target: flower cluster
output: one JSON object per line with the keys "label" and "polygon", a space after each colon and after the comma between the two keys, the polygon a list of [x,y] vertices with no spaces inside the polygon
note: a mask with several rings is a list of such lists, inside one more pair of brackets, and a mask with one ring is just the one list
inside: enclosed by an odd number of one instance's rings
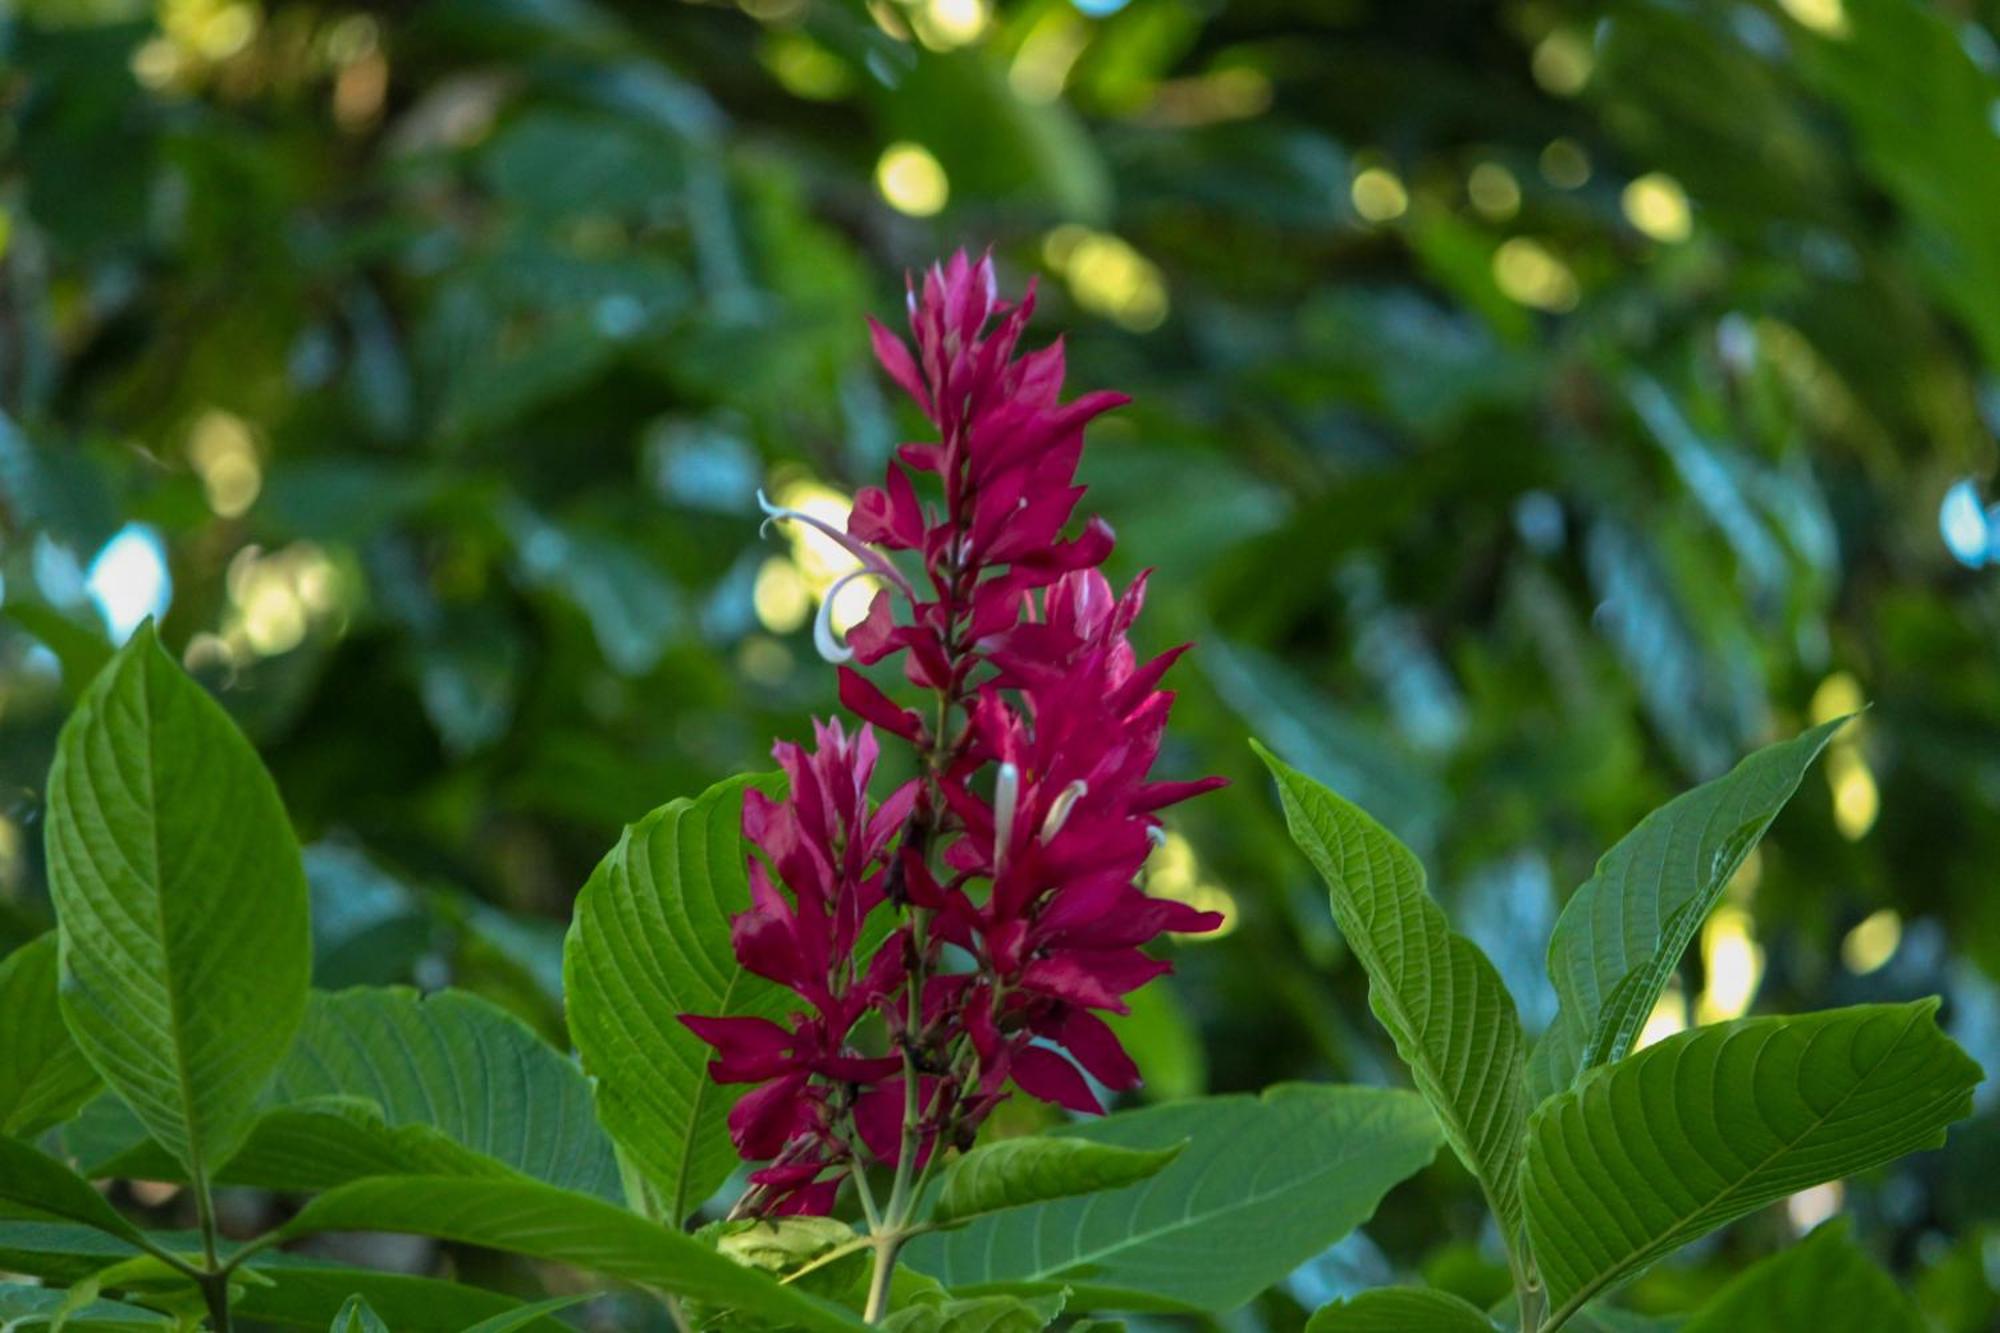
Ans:
{"label": "flower cluster", "polygon": [[[1102,1110],[1086,1074],[1113,1092],[1136,1086],[1139,1074],[1100,1013],[1125,1011],[1124,995],[1169,969],[1142,949],[1161,934],[1212,931],[1221,919],[1135,886],[1158,832],[1158,810],[1221,783],[1151,781],[1173,696],[1158,685],[1180,649],[1142,663],[1126,638],[1144,600],[1144,576],[1119,595],[1097,569],[1113,548],[1111,529],[1095,517],[1066,537],[1084,489],[1075,482],[1086,423],[1126,398],[1098,392],[1062,403],[1063,345],[1015,355],[1034,303],[1000,301],[990,261],[958,253],[910,291],[911,347],[871,320],[876,357],[937,430],[937,440],[901,446],[884,483],[857,496],[845,533],[797,511],[768,508],[774,520],[809,522],[849,549],[882,588],[843,646],[822,611],[815,637],[829,659],[871,665],[899,656],[906,681],[928,696],[926,713],[903,705],[850,666],[839,666],[839,698],[861,725],[818,724],[814,750],[777,746],[790,791],[779,801],[751,792],[744,805],[752,905],[734,924],[734,946],[745,968],[790,988],[805,1006],[785,1025],[749,1017],[683,1017],[718,1052],[710,1071],[719,1082],[758,1084],[733,1110],[729,1130],[745,1158],[764,1161],[745,1205],[762,1212],[825,1212],[856,1166],[925,1162],[938,1147],[963,1147],[1010,1087],[1079,1112]],[[911,748],[916,776],[874,804],[868,792],[879,757],[878,731]]]}

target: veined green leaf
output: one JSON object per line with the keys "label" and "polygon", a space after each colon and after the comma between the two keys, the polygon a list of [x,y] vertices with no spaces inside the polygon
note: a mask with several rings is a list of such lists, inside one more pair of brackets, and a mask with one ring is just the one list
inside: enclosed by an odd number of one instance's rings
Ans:
{"label": "veined green leaf", "polygon": [[361,988],[314,996],[293,1051],[275,1075],[269,1100],[280,1105],[329,1097],[362,1097],[378,1107],[390,1128],[426,1127],[457,1145],[545,1183],[609,1198],[620,1198],[618,1171],[609,1142],[593,1117],[588,1083],[572,1061],[549,1046],[516,1018],[477,996],[449,990],[424,997],[406,988]]}
{"label": "veined green leaf", "polygon": [[1327,882],[1335,922],[1370,977],[1370,1003],[1443,1125],[1446,1138],[1480,1183],[1513,1248],[1520,1229],[1518,1166],[1527,1107],[1524,1085],[1524,1039],[1513,1000],[1492,964],[1471,941],[1455,933],[1426,891],[1424,870],[1416,857],[1368,814],[1252,743],[1275,776],[1292,837]]}
{"label": "veined green leaf", "polygon": [[390,1333],[389,1329],[360,1294],[350,1296],[336,1315],[329,1328],[329,1333]]}
{"label": "veined green leaf", "polygon": [[977,1219],[959,1230],[916,1238],[905,1251],[909,1263],[959,1294],[1040,1294],[1068,1288],[1072,1313],[1096,1309],[1218,1311],[1236,1308],[1365,1221],[1389,1189],[1433,1160],[1440,1138],[1436,1120],[1418,1095],[1391,1089],[1293,1084],[1274,1087],[1261,1097],[1227,1096],[1160,1105],[1063,1127],[1063,1135],[1142,1150],[1187,1145],[1163,1170],[1132,1186],[1082,1197],[1054,1200]]}
{"label": "veined green leaf", "polygon": [[1062,1315],[1065,1302],[1063,1294],[1059,1292],[1030,1299],[1003,1295],[954,1300],[935,1305],[915,1305],[885,1319],[881,1326],[892,1333],[1040,1333]]}
{"label": "veined green leaf", "polygon": [[649,1287],[784,1321],[784,1326],[835,1333],[864,1326],[851,1313],[780,1284],[760,1272],[741,1266],[688,1236],[596,1198],[531,1181],[469,1179],[453,1177],[380,1177],[345,1184],[309,1202],[278,1234],[286,1240],[327,1231],[384,1231],[420,1234],[552,1260]]}
{"label": "veined green leaf", "polygon": [[677,1014],[783,1016],[788,992],[741,969],[731,947],[729,919],[748,908],[748,887],[740,829],[742,796],[754,779],[740,777],[714,786],[697,798],[675,800],[630,827],[593,873],[577,901],[563,961],[569,1026],[587,1071],[595,1078],[599,1118],[659,1195],[666,1220],[676,1224],[724,1181],[739,1161],[726,1132],[726,1115],[744,1089],[718,1086],[706,1074],[711,1049],[678,1021]]}
{"label": "veined green leaf", "polygon": [[1936,999],[1907,1004],[1862,1006],[1797,1017],[1747,1019],[1682,1033],[1592,1074],[1537,1110],[1531,1122],[1522,1184],[1528,1227],[1555,1312],[1572,1311],[1700,1235],[1791,1193],[1944,1143],[1946,1125],[1968,1114],[1981,1071],[1935,1024]]}
{"label": "veined green leaf", "polygon": [[1183,1144],[1155,1150],[1129,1148],[1077,1138],[1034,1136],[999,1141],[976,1148],[952,1164],[945,1175],[930,1220],[940,1226],[960,1224],[977,1216],[1060,1198],[1128,1186],[1159,1172],[1180,1153]]}
{"label": "veined green leaf", "polygon": [[57,994],[57,937],[50,933],[28,943],[0,960],[0,1013],[6,1016],[0,1027],[0,1135],[31,1139],[50,1127],[70,1118],[101,1086],[98,1075],[77,1046],[60,1015]]}
{"label": "veined green leaf", "polygon": [[18,1140],[0,1137],[0,1199],[22,1205],[47,1215],[81,1223],[135,1245],[140,1238],[140,1230],[118,1212],[96,1189],[61,1162]]}
{"label": "veined green leaf", "polygon": [[305,1009],[310,963],[306,886],[298,848],[279,796],[254,751],[221,708],[164,653],[147,624],[91,684],[61,734],[51,774],[47,837],[50,885],[59,919],[62,1012],[85,1055],[164,1147],[200,1178],[228,1159],[246,1135],[257,1100],[292,1040]]}
{"label": "veined green leaf", "polygon": [[[174,1321],[162,1313],[115,1301],[96,1299],[68,1312],[64,1326],[68,1333],[147,1333],[174,1328]],[[50,1327],[67,1300],[67,1293],[60,1289],[0,1282],[0,1328],[25,1332]]]}
{"label": "veined green leaf", "polygon": [[1822,1225],[1799,1244],[1749,1269],[1701,1307],[1679,1333],[1738,1333],[1743,1329],[1760,1333],[1924,1333],[1928,1325],[1896,1283],[1855,1244],[1845,1218]]}
{"label": "veined green leaf", "polygon": [[1496,1333],[1497,1325],[1481,1310],[1456,1296],[1436,1290],[1386,1287],[1320,1308],[1307,1323],[1306,1333]]}
{"label": "veined green leaf", "polygon": [[[407,988],[356,988],[339,993],[314,992],[303,1028],[263,1099],[267,1106],[244,1145],[216,1175],[223,1182],[288,1190],[320,1189],[374,1174],[518,1174],[609,1198],[621,1197],[617,1168],[609,1142],[594,1119],[588,1084],[572,1060],[551,1048],[512,1015],[471,994],[449,990],[425,997]],[[158,1145],[147,1142],[92,1165],[93,1174],[154,1179],[182,1179]]]}
{"label": "veined green leaf", "polygon": [[1529,1088],[1537,1101],[1567,1089],[1587,1070],[1625,1056],[1697,932],[1744,860],[1794,793],[1806,770],[1846,719],[1838,719],[1751,754],[1726,775],[1688,791],[1654,811],[1601,858],[1591,878],[1570,899],[1558,921],[1549,948],[1549,971],[1560,1001],[1557,1018],[1530,1057]]}

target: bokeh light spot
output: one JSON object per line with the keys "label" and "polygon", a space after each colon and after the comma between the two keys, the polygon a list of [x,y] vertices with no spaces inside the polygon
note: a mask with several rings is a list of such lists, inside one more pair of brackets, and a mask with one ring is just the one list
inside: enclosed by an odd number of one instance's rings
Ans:
{"label": "bokeh light spot", "polygon": [[921,144],[905,141],[890,145],[881,155],[876,168],[876,183],[884,199],[895,209],[910,216],[929,217],[941,211],[949,198],[949,182],[946,172],[935,156]]}

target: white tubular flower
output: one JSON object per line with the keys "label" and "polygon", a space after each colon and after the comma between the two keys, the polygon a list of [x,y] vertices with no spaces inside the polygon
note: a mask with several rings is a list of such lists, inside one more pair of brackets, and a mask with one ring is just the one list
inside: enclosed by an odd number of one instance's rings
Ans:
{"label": "white tubular flower", "polygon": [[1071,782],[1060,792],[1049,808],[1040,831],[1040,840],[1045,846],[1059,835],[1076,803],[1089,792],[1087,783],[1080,779]]}
{"label": "white tubular flower", "polygon": [[1011,843],[1019,796],[1020,775],[1017,765],[1004,761],[999,767],[995,788],[994,815],[995,876],[1001,871],[1006,851]]}

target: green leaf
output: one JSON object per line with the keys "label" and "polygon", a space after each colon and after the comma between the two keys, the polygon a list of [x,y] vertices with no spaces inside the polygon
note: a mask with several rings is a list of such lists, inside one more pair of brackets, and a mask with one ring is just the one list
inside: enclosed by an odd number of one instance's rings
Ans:
{"label": "green leaf", "polygon": [[1306,1325],[1306,1333],[1495,1333],[1497,1326],[1484,1312],[1458,1297],[1435,1289],[1387,1288],[1363,1293],[1357,1297],[1325,1306],[1315,1313]]}
{"label": "green leaf", "polygon": [[726,1179],[739,1160],[727,1136],[725,1117],[744,1089],[714,1084],[706,1072],[711,1049],[676,1019],[678,1014],[783,1016],[789,992],[740,968],[730,943],[729,919],[748,908],[748,888],[740,829],[742,795],[753,780],[739,777],[713,787],[698,798],[674,800],[630,827],[593,873],[577,901],[563,961],[569,1024],[586,1069],[597,1081],[598,1113],[605,1127],[658,1193],[668,1222],[679,1223]]}
{"label": "green leaf", "polygon": [[1524,1040],[1513,1000],[1491,962],[1472,942],[1454,932],[1426,891],[1424,870],[1415,855],[1365,812],[1251,742],[1275,776],[1292,837],[1327,882],[1335,922],[1370,977],[1370,1003],[1443,1125],[1446,1138],[1479,1182],[1513,1249],[1520,1227],[1518,1164],[1527,1105],[1524,1087]]}
{"label": "green leaf", "polygon": [[421,1234],[558,1262],[653,1288],[787,1321],[787,1327],[834,1331],[863,1327],[852,1314],[782,1285],[717,1253],[693,1238],[596,1198],[529,1181],[464,1179],[452,1177],[382,1177],[347,1184],[314,1199],[277,1234],[287,1240],[327,1231],[382,1231]]}
{"label": "green leaf", "polygon": [[1059,1293],[1030,1299],[1008,1296],[992,1296],[950,1301],[937,1305],[917,1305],[884,1319],[881,1327],[894,1333],[1039,1333],[1061,1316],[1065,1303],[1063,1294]]}
{"label": "green leaf", "polygon": [[1690,790],[1653,812],[1600,859],[1590,880],[1572,896],[1557,923],[1549,950],[1549,971],[1560,1001],[1558,1016],[1531,1055],[1529,1083],[1537,1102],[1569,1088],[1584,1071],[1626,1056],[1690,943],[1740,865],[1796,790],[1806,770],[1842,724],[1843,717],[1751,754],[1724,776]]}
{"label": "green leaf", "polygon": [[1742,1329],[1760,1333],[1923,1333],[1928,1326],[1895,1281],[1869,1258],[1853,1240],[1845,1218],[1819,1227],[1801,1243],[1745,1271],[1699,1309],[1680,1333],[1735,1333]]}
{"label": "green leaf", "polygon": [[0,1138],[0,1199],[26,1206],[45,1214],[83,1224],[136,1245],[141,1233],[86,1181],[61,1162],[16,1139]]}
{"label": "green leaf", "polygon": [[0,1028],[0,1135],[31,1138],[72,1117],[100,1086],[100,1080],[63,1023],[57,1000],[57,936],[49,933],[0,959],[0,1013],[7,1016]]}
{"label": "green leaf", "polygon": [[905,1251],[909,1263],[961,1294],[1037,1294],[1069,1288],[1072,1312],[1097,1309],[1219,1311],[1238,1307],[1366,1220],[1386,1191],[1433,1160],[1440,1138],[1436,1121],[1420,1097],[1410,1092],[1375,1088],[1294,1084],[1275,1087],[1260,1097],[1238,1095],[1172,1103],[1065,1126],[1064,1136],[1154,1151],[1186,1143],[1178,1157],[1152,1177],[1121,1189],[1011,1209],[947,1233],[918,1237]]}
{"label": "green leaf", "polygon": [[1545,1103],[1531,1119],[1522,1186],[1529,1231],[1556,1313],[1570,1311],[1714,1228],[1799,1190],[1943,1144],[1946,1126],[1968,1114],[1981,1071],[1935,1024],[1936,999],[1900,1005],[1868,1005],[1797,1017],[1747,1019],[1678,1034],[1585,1078],[1576,1088]]}
{"label": "green leaf", "polygon": [[360,1294],[350,1295],[330,1325],[329,1333],[391,1333],[388,1328]]}
{"label": "green leaf", "polygon": [[973,1217],[1065,1197],[1124,1187],[1153,1176],[1179,1155],[1185,1144],[1154,1150],[1134,1149],[1077,1138],[1036,1136],[1004,1140],[975,1148],[952,1164],[945,1175],[930,1220],[937,1226],[959,1225]]}
{"label": "green leaf", "polygon": [[[267,1252],[251,1257],[244,1267],[261,1280],[247,1284],[233,1307],[246,1321],[322,1332],[350,1294],[360,1293],[396,1333],[461,1333],[472,1323],[524,1311],[518,1300],[460,1283],[372,1271],[289,1253]],[[133,1246],[85,1227],[64,1223],[0,1222],[0,1269],[24,1273],[58,1283],[73,1282],[133,1253]],[[198,1253],[201,1241],[194,1232],[150,1232],[146,1237],[161,1249],[184,1254]],[[567,1325],[543,1315],[528,1326],[536,1333],[567,1333]]]}
{"label": "green leaf", "polygon": [[[68,1312],[64,1326],[70,1333],[129,1333],[170,1329],[175,1326],[170,1318],[157,1312],[111,1300],[97,1299]],[[60,1289],[0,1281],[0,1328],[23,1331],[50,1326],[68,1299],[67,1293]]]}
{"label": "green leaf", "polygon": [[548,1299],[488,1318],[466,1328],[462,1333],[514,1333],[561,1310],[569,1308],[591,1298],[588,1292]]}
{"label": "green leaf", "polygon": [[85,1055],[158,1140],[200,1178],[228,1159],[249,1129],[255,1104],[304,1015],[310,965],[307,893],[298,847],[275,788],[250,745],[217,704],[168,657],[145,624],[91,685],[61,733],[50,778],[47,842],[51,891],[59,918],[62,1013]]}
{"label": "green leaf", "polygon": [[390,1128],[425,1127],[468,1150],[545,1183],[615,1199],[621,1197],[617,1165],[609,1142],[593,1117],[589,1085],[572,1060],[550,1047],[518,1019],[477,996],[452,990],[424,996],[405,988],[360,988],[332,994],[315,994],[291,1055],[280,1065],[268,1100],[281,1105],[333,1097],[360,1097],[375,1105]]}

